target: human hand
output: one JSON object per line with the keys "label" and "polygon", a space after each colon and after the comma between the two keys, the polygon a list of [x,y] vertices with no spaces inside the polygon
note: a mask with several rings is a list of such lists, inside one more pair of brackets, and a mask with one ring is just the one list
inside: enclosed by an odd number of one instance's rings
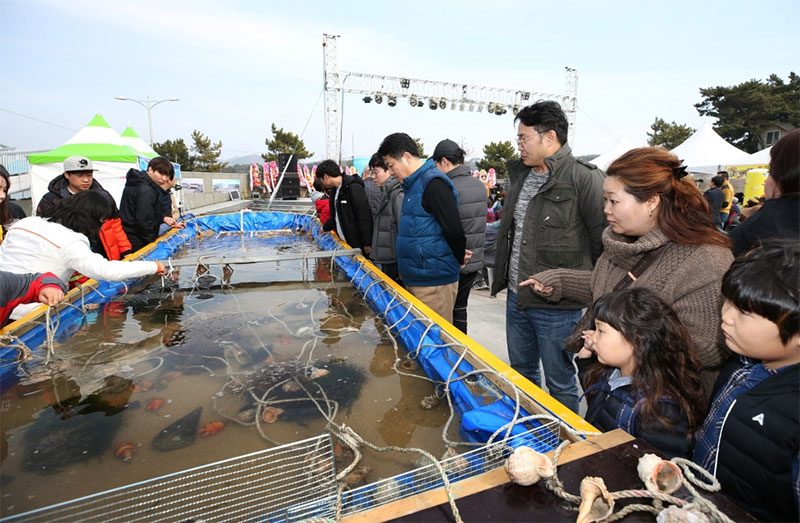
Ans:
{"label": "human hand", "polygon": [[364,253],[369,256],[371,253],[371,246],[365,246],[364,248],[363,246]]}
{"label": "human hand", "polygon": [[548,296],[552,294],[553,290],[552,286],[546,286],[539,281],[533,278],[531,278],[519,283],[519,287],[528,286],[532,286],[533,291],[545,296]]}
{"label": "human hand", "polygon": [[64,294],[61,288],[51,286],[43,287],[38,296],[38,301],[49,306],[54,306],[59,302],[64,299]]}
{"label": "human hand", "polygon": [[158,274],[164,276],[167,274],[167,270],[164,264],[160,262],[156,261],[155,263],[157,264],[157,269],[156,274]]}
{"label": "human hand", "polygon": [[460,266],[460,268],[464,268],[473,255],[473,251],[468,249],[465,249],[464,261],[463,262]]}
{"label": "human hand", "polygon": [[[596,330],[586,330],[582,332],[582,339],[584,340],[584,344],[583,348],[579,351],[578,356],[583,358],[584,357],[590,357],[594,353],[596,348],[596,344],[593,338]],[[586,356],[582,356],[580,355],[586,353]]]}
{"label": "human hand", "polygon": [[186,227],[185,223],[179,222],[173,218],[169,216],[165,217],[164,216],[163,222],[173,228],[179,228],[181,229]]}

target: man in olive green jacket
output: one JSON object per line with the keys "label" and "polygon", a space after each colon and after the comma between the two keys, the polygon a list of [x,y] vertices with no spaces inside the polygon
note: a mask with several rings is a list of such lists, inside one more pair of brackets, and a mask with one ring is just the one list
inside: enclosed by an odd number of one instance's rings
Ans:
{"label": "man in olive green jacket", "polygon": [[506,313],[507,342],[511,366],[541,387],[540,360],[544,368],[547,386],[551,395],[576,412],[578,401],[576,374],[571,355],[564,350],[563,339],[570,334],[581,315],[582,305],[566,300],[551,304],[535,294],[529,287],[519,288],[518,283],[539,271],[555,268],[591,269],[602,252],[602,231],[606,226],[602,188],[604,174],[593,165],[579,161],[572,155],[567,139],[568,122],[564,113],[557,102],[541,101],[525,108],[516,115],[515,122],[519,122],[517,140],[521,159],[509,163],[510,186],[505,199],[498,235],[493,295],[508,286]]}

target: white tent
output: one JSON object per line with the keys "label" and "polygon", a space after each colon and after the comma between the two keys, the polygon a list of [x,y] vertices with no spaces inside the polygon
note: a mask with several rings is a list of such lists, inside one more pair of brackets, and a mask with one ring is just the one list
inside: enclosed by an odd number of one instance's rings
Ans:
{"label": "white tent", "polygon": [[626,152],[636,147],[628,138],[627,136],[623,136],[614,146],[596,158],[590,161],[602,170],[605,171],[610,164]]}
{"label": "white tent", "polygon": [[146,156],[129,145],[123,144],[122,139],[109,125],[99,113],[87,125],[61,146],[45,153],[28,155],[28,159],[31,164],[30,177],[32,203],[35,207],[48,190],[48,184],[54,178],[63,173],[63,162],[67,157],[78,155],[91,159],[95,168],[95,179],[109,192],[119,205],[124,187],[127,171],[131,168],[138,168],[138,156]]}
{"label": "white tent", "polygon": [[137,151],[143,156],[150,158],[157,156],[157,154],[147,143],[143,141],[133,129],[133,128],[129,126],[124,130],[120,136],[122,145],[126,145],[130,146]]}
{"label": "white tent", "polygon": [[770,153],[772,146],[771,146],[755,153],[751,154],[747,165],[769,165],[770,161]]}
{"label": "white tent", "polygon": [[689,171],[713,174],[727,166],[743,165],[751,163],[750,155],[727,142],[714,131],[710,123],[706,122],[703,126],[682,143],[671,151],[688,166]]}

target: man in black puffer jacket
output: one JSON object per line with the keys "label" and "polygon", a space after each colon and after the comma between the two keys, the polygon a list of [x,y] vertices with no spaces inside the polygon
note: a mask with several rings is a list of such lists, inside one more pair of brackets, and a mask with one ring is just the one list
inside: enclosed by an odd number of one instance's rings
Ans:
{"label": "man in black puffer jacket", "polygon": [[116,205],[112,197],[94,177],[95,169],[90,159],[80,156],[72,156],[64,160],[63,164],[64,172],[49,182],[48,191],[37,204],[36,211],[36,216],[48,217],[52,214],[58,204],[61,200],[83,191],[88,190],[99,192]]}
{"label": "man in black puffer jacket", "polygon": [[174,177],[174,168],[168,160],[162,157],[156,157],[151,160],[146,171],[130,169],[126,176],[126,184],[122,195],[120,207],[120,215],[125,233],[126,233],[134,252],[157,239],[160,226],[164,219],[164,214],[161,204],[161,199],[165,191],[161,186]]}
{"label": "man in black puffer jacket", "polygon": [[338,236],[352,247],[361,249],[365,256],[369,256],[371,249],[373,222],[371,210],[362,179],[356,176],[343,175],[338,165],[333,160],[325,160],[317,166],[316,176],[326,188],[332,191],[334,196],[330,201],[331,216],[322,227],[326,231],[336,231]]}

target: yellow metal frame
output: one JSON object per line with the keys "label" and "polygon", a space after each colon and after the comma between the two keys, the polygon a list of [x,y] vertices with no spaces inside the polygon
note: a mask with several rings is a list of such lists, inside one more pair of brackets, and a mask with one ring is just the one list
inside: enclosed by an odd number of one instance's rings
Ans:
{"label": "yellow metal frame", "polygon": [[[384,284],[388,285],[422,313],[432,319],[440,328],[457,341],[465,346],[479,359],[491,369],[500,373],[508,379],[511,383],[567,424],[577,430],[585,432],[600,432],[599,430],[530,381],[481,345],[447,321],[408,291],[386,275],[370,261],[359,254],[353,257],[374,272],[381,276]],[[349,244],[340,239],[335,233],[331,231],[332,237],[347,248],[351,248]]]}

